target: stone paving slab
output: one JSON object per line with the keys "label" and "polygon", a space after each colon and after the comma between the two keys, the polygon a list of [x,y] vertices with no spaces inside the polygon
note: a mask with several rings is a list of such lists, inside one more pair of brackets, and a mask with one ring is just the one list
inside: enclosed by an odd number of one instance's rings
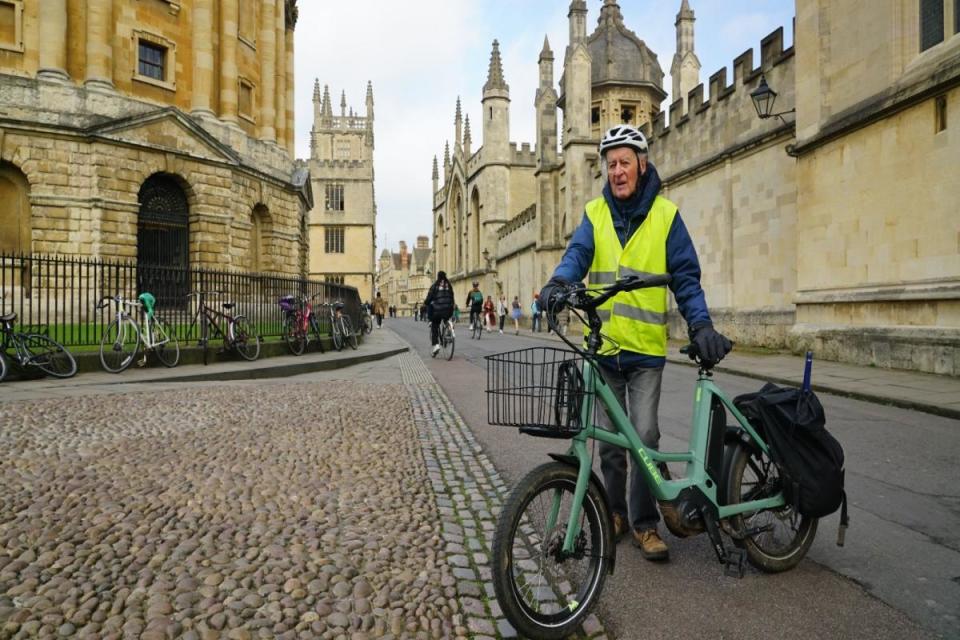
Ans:
{"label": "stone paving slab", "polygon": [[[496,519],[510,491],[492,462],[421,359],[412,350],[399,356],[403,380],[413,399],[414,418],[429,476],[437,501],[447,562],[453,569],[453,576],[461,604],[461,611],[454,619],[457,632],[475,639],[517,637],[517,633],[506,619],[496,601],[492,581],[490,554]],[[604,626],[594,613],[587,617],[577,638],[606,639]]]}

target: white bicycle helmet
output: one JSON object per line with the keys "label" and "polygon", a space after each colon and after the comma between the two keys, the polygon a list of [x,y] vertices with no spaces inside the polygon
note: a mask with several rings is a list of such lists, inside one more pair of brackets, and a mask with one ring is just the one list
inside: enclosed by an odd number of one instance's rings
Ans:
{"label": "white bicycle helmet", "polygon": [[648,153],[648,145],[645,136],[637,129],[629,125],[617,125],[605,132],[601,140],[599,148],[601,156],[605,155],[608,150],[620,147],[629,147],[634,149],[638,153]]}

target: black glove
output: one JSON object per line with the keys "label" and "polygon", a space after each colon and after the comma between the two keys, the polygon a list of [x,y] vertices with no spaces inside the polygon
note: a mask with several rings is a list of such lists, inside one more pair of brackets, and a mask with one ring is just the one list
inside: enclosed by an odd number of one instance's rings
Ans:
{"label": "black glove", "polygon": [[721,361],[724,357],[732,348],[732,344],[730,340],[715,330],[711,324],[705,324],[691,330],[691,342],[696,346],[702,360],[717,363]]}
{"label": "black glove", "polygon": [[558,302],[554,298],[557,294],[561,293],[569,286],[569,282],[563,278],[555,276],[548,281],[541,290],[539,297],[542,311],[546,312],[548,321],[548,327],[550,324],[557,325],[556,313],[560,310]]}

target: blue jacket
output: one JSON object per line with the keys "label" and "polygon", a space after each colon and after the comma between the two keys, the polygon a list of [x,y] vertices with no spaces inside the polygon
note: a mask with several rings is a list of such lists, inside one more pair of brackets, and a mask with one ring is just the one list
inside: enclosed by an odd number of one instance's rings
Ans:
{"label": "blue jacket", "polygon": [[[666,243],[667,271],[673,276],[670,286],[681,314],[692,329],[712,323],[700,283],[701,271],[696,251],[688,232],[678,212],[673,221]],[[649,162],[647,172],[642,176],[636,193],[629,200],[621,202],[614,198],[607,183],[602,192],[612,214],[615,232],[623,246],[642,223],[660,190],[661,181],[654,166]],[[574,233],[564,255],[552,276],[571,282],[582,281],[588,274],[594,255],[594,229],[585,213],[582,222]],[[617,355],[603,358],[602,364],[623,370],[644,367],[662,367],[665,363],[665,357],[623,351]]]}

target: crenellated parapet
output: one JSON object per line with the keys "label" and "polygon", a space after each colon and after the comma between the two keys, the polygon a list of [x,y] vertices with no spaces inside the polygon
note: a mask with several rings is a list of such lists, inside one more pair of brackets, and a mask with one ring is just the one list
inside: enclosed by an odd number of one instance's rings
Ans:
{"label": "crenellated parapet", "polygon": [[683,108],[683,100],[677,99],[670,106],[668,112],[661,111],[645,129],[651,143],[651,157],[663,176],[668,179],[743,145],[748,145],[779,134],[792,134],[792,115],[788,117],[789,126],[777,118],[760,119],[756,113],[750,94],[759,85],[761,73],[778,93],[776,110],[785,111],[795,107],[794,47],[784,48],[782,26],[761,40],[759,66],[754,66],[755,52],[752,47],[733,59],[733,81],[728,85],[728,67],[721,68],[710,76],[708,82],[709,95],[705,98],[705,88],[702,83],[688,92],[686,113]]}
{"label": "crenellated parapet", "polygon": [[536,149],[529,143],[525,142],[520,144],[519,150],[516,142],[511,142],[510,147],[512,160],[512,164],[516,165],[531,166],[536,166]]}

